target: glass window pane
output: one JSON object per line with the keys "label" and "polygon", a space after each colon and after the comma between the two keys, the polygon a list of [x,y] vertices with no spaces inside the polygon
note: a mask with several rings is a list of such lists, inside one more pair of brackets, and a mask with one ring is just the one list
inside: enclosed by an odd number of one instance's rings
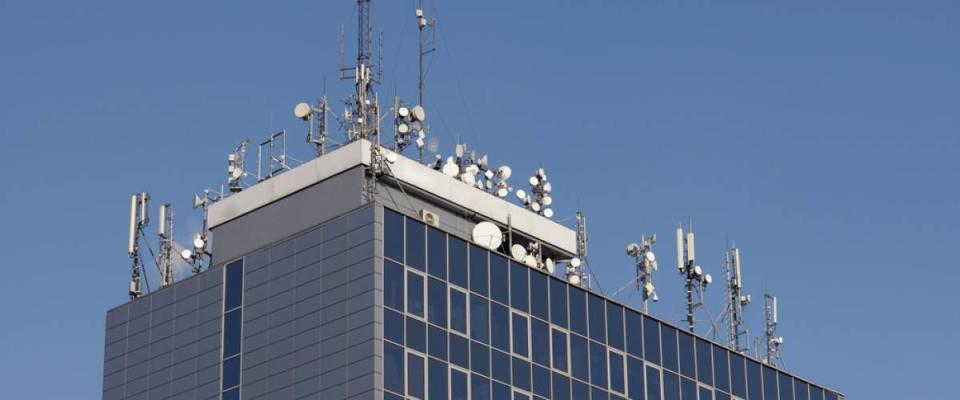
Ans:
{"label": "glass window pane", "polygon": [[448,365],[444,362],[431,358],[428,360],[429,384],[429,396],[430,400],[445,400],[449,399],[448,392]]}
{"label": "glass window pane", "polygon": [[408,271],[407,274],[407,312],[422,317],[424,316],[424,279],[421,275]]}
{"label": "glass window pane", "polygon": [[389,260],[384,260],[384,305],[402,312],[404,309],[404,269],[402,265],[393,262]]}
{"label": "glass window pane", "polygon": [[651,367],[647,367],[646,373],[647,395],[647,400],[661,400],[661,374],[659,369]]}
{"label": "glass window pane", "polygon": [[421,352],[426,352],[426,324],[420,321],[410,317],[407,317],[406,322],[406,346]]}
{"label": "glass window pane", "polygon": [[608,400],[609,396],[608,392],[607,392],[602,389],[596,387],[592,387],[591,390],[591,400]]}
{"label": "glass window pane", "polygon": [[471,378],[471,400],[491,400],[490,385],[489,379],[483,377],[472,373]]}
{"label": "glass window pane", "polygon": [[624,340],[623,311],[623,307],[620,306],[611,302],[608,302],[606,311],[607,317],[607,336],[609,345],[617,349],[624,350]]}
{"label": "glass window pane", "polygon": [[510,352],[510,322],[509,317],[510,313],[508,308],[497,303],[490,303],[490,333],[490,344],[496,348],[506,352]]}
{"label": "glass window pane", "polygon": [[573,376],[586,382],[590,382],[589,375],[589,351],[586,339],[575,334],[569,335],[571,360],[571,372]]}
{"label": "glass window pane", "polygon": [[663,366],[668,369],[673,371],[677,371],[678,367],[677,330],[675,328],[665,325],[661,325],[661,338],[662,358]]}
{"label": "glass window pane", "polygon": [[627,356],[627,393],[631,399],[638,400],[644,400],[644,363],[639,359]]}
{"label": "glass window pane", "polygon": [[443,232],[433,227],[428,227],[427,239],[428,243],[428,273],[433,276],[442,279],[446,279],[447,273],[447,261],[446,234]]}
{"label": "glass window pane", "polygon": [[532,371],[532,390],[535,394],[549,399],[551,395],[551,374],[549,370],[540,366],[534,365]]}
{"label": "glass window pane", "polygon": [[446,327],[447,317],[447,286],[445,282],[434,278],[429,278],[428,287],[428,322],[442,327]]}
{"label": "glass window pane", "polygon": [[530,363],[517,357],[512,357],[512,369],[513,373],[512,377],[513,381],[512,382],[514,386],[525,390],[531,390],[531,367]]}
{"label": "glass window pane", "polygon": [[614,352],[609,352],[609,364],[610,386],[611,390],[618,393],[625,393],[624,372],[624,360],[622,355]]}
{"label": "glass window pane", "polygon": [[384,309],[384,338],[392,341],[398,344],[402,344],[405,343],[405,335],[404,316],[397,312],[392,311],[388,309]]}
{"label": "glass window pane", "polygon": [[692,378],[696,377],[696,360],[695,355],[694,340],[693,336],[688,333],[680,331],[678,336],[680,361],[680,371],[684,376]]}
{"label": "glass window pane", "polygon": [[606,343],[605,302],[601,297],[591,293],[588,297],[588,301],[589,337],[602,343]]}
{"label": "glass window pane", "polygon": [[585,336],[587,335],[586,298],[585,292],[581,289],[572,286],[568,286],[569,290],[569,307],[570,329],[575,332]]}
{"label": "glass window pane", "polygon": [[528,283],[528,275],[529,267],[519,263],[510,262],[511,276],[510,282],[511,286],[511,307],[527,312],[529,310]]}
{"label": "glass window pane", "polygon": [[468,288],[468,278],[467,243],[461,239],[450,236],[448,239],[448,263],[449,281],[464,288]]}
{"label": "glass window pane", "polygon": [[696,383],[692,380],[682,376],[681,381],[681,396],[682,400],[697,400],[698,391]]}
{"label": "glass window pane", "polygon": [[223,359],[240,353],[241,349],[241,340],[242,334],[241,330],[242,316],[242,308],[238,308],[224,315],[223,352]]}
{"label": "glass window pane", "polygon": [[455,334],[448,334],[449,342],[449,354],[451,362],[461,367],[469,369],[470,367],[470,348],[469,342],[467,339]]}
{"label": "glass window pane", "polygon": [[699,400],[713,400],[713,392],[711,389],[704,387],[699,387]]}
{"label": "glass window pane", "polygon": [[488,329],[489,313],[489,301],[479,295],[471,294],[470,321],[470,335],[472,339],[477,340],[483,343],[489,343],[489,333]]}
{"label": "glass window pane", "polygon": [[571,398],[579,400],[580,399],[588,399],[590,395],[590,389],[588,385],[576,380],[571,380]]}
{"label": "glass window pane", "polygon": [[655,364],[661,364],[660,347],[659,322],[649,317],[644,317],[643,320],[644,331],[643,335],[644,345],[644,356],[646,360]]}
{"label": "glass window pane", "polygon": [[568,326],[567,321],[567,284],[557,279],[552,279],[548,278],[550,291],[550,321],[555,324],[565,328]]}
{"label": "glass window pane", "polygon": [[759,363],[748,359],[746,363],[747,367],[747,381],[748,385],[747,398],[751,400],[758,400],[762,399],[762,391],[761,368]]}
{"label": "glass window pane", "polygon": [[547,287],[549,278],[544,274],[532,269],[529,274],[530,278],[530,313],[534,316],[539,318],[545,321],[549,321],[549,310],[548,291]]}
{"label": "glass window pane", "polygon": [[494,381],[492,383],[492,396],[491,396],[493,400],[511,400],[512,395],[510,387]]}
{"label": "glass window pane", "polygon": [[531,333],[532,355],[532,361],[546,367],[550,367],[550,329],[548,324],[537,319],[531,319]]}
{"label": "glass window pane", "polygon": [[714,393],[714,399],[717,400],[731,400],[731,399],[730,395],[723,392],[718,391]]}
{"label": "glass window pane", "polygon": [[490,298],[505,305],[509,305],[509,293],[510,289],[509,282],[509,269],[507,260],[499,255],[490,254]]}
{"label": "glass window pane", "polygon": [[552,386],[553,400],[571,400],[570,391],[570,380],[565,376],[556,372],[552,374]]}
{"label": "glass window pane", "polygon": [[714,385],[719,389],[726,392],[730,391],[729,379],[730,373],[727,358],[728,353],[727,350],[719,346],[715,346],[713,349],[713,368],[715,380]]}
{"label": "glass window pane", "polygon": [[788,375],[784,374],[779,374],[779,400],[794,400],[793,383],[793,378]]}
{"label": "glass window pane", "polygon": [[700,382],[705,383],[709,385],[713,385],[713,365],[711,356],[712,352],[712,347],[710,343],[705,340],[697,338],[696,343],[697,369],[697,377]]}
{"label": "glass window pane", "polygon": [[826,400],[838,400],[838,398],[839,396],[835,393],[834,393],[827,390],[824,391]]}
{"label": "glass window pane", "polygon": [[470,244],[470,290],[475,293],[481,294],[485,296],[488,295],[488,252],[480,247]]}
{"label": "glass window pane", "polygon": [[384,256],[402,263],[404,259],[403,255],[404,251],[404,216],[392,210],[384,208],[384,223],[383,227],[384,231]]}
{"label": "glass window pane", "polygon": [[411,219],[406,219],[406,258],[405,263],[406,265],[420,270],[425,272],[425,255],[426,249],[425,238],[426,234],[425,225],[421,222]]}
{"label": "glass window pane", "polygon": [[424,398],[425,391],[424,384],[424,360],[423,358],[412,353],[407,353],[407,370],[408,374],[407,385],[407,394],[410,396],[422,399]]}
{"label": "glass window pane", "polygon": [[626,349],[628,353],[639,358],[643,358],[643,353],[642,349],[643,343],[642,338],[643,320],[642,315],[635,311],[627,309],[625,313],[626,337]]}
{"label": "glass window pane", "polygon": [[529,330],[527,317],[517,314],[512,314],[512,329],[513,333],[512,338],[513,353],[522,356],[529,356]]}
{"label": "glass window pane", "polygon": [[470,347],[471,349],[471,369],[474,373],[478,373],[490,376],[490,352],[489,347],[477,342],[471,341]]}
{"label": "glass window pane", "polygon": [[234,389],[223,392],[221,399],[222,400],[240,400],[240,395],[239,388],[234,388]]}
{"label": "glass window pane", "polygon": [[404,365],[404,352],[402,347],[388,343],[384,343],[384,369],[387,371],[394,371],[394,373],[387,374],[383,374],[384,378],[384,385],[386,389],[400,394],[404,393],[404,374],[405,370]]}
{"label": "glass window pane", "polygon": [[804,382],[798,379],[794,379],[794,386],[795,396],[796,400],[809,400],[809,392],[807,383]]}
{"label": "glass window pane", "polygon": [[431,356],[436,357],[442,360],[447,360],[447,332],[446,330],[430,325],[428,327],[428,354]]}
{"label": "glass window pane", "polygon": [[466,295],[465,293],[450,287],[450,329],[466,334],[467,332],[467,318]]}
{"label": "glass window pane", "polygon": [[821,388],[813,386],[810,386],[810,400],[824,400],[824,390]]}
{"label": "glass window pane", "polygon": [[663,371],[663,400],[680,400],[679,376],[676,374],[669,371]]}
{"label": "glass window pane", "polygon": [[523,393],[516,391],[513,394],[513,400],[529,400],[530,398],[529,396]]}
{"label": "glass window pane", "polygon": [[229,310],[242,306],[243,286],[243,259],[239,259],[226,265],[225,270],[225,289],[224,310]]}
{"label": "glass window pane", "polygon": [[590,342],[590,383],[593,385],[604,388],[608,388],[607,369],[607,352],[606,347],[598,343]]}
{"label": "glass window pane", "polygon": [[763,366],[764,400],[776,400],[778,396],[777,379],[777,371],[767,366]]}
{"label": "glass window pane", "polygon": [[495,379],[508,384],[511,384],[511,357],[506,353],[495,350],[491,350],[491,376]]}
{"label": "glass window pane", "polygon": [[731,390],[734,395],[742,398],[746,398],[746,377],[744,357],[737,354],[727,353],[729,356],[730,368]]}
{"label": "glass window pane", "polygon": [[450,398],[452,400],[468,400],[468,389],[467,374],[459,370],[451,369],[450,374],[450,391],[451,389]]}
{"label": "glass window pane", "polygon": [[568,360],[567,353],[567,333],[554,329],[552,332],[552,367],[555,369],[566,372]]}
{"label": "glass window pane", "polygon": [[238,386],[240,383],[241,357],[237,356],[223,361],[222,389],[229,389]]}

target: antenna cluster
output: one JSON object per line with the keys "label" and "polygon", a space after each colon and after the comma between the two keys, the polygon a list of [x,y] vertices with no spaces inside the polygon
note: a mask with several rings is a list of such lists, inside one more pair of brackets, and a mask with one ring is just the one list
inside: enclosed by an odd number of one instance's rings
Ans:
{"label": "antenna cluster", "polygon": [[778,310],[777,297],[769,294],[764,294],[764,301],[766,351],[765,358],[766,363],[771,365],[778,364],[782,364],[781,352],[780,348],[784,342],[783,336],[776,336],[775,333],[778,323]]}
{"label": "antenna cluster", "polygon": [[641,235],[641,243],[630,243],[626,249],[627,255],[634,258],[635,262],[636,275],[635,279],[636,289],[642,293],[643,307],[643,313],[648,313],[648,299],[656,303],[659,299],[656,293],[653,281],[653,274],[658,268],[655,254],[653,251],[653,245],[656,241],[656,235],[653,234],[648,238]]}
{"label": "antenna cluster", "polygon": [[744,326],[744,309],[751,301],[751,295],[742,293],[742,282],[740,249],[734,245],[728,250],[724,252],[724,266],[726,286],[726,309],[722,318],[727,320],[728,324],[728,346],[733,350],[741,353],[747,351],[747,345],[741,346],[741,337],[745,336],[749,339],[749,332]]}
{"label": "antenna cluster", "polygon": [[[684,236],[683,228],[679,225],[676,231],[677,243],[677,266],[678,270],[685,280],[685,284],[687,303],[687,316],[686,320],[690,331],[694,332],[695,321],[694,316],[696,307],[703,307],[704,290],[712,281],[711,275],[704,273],[701,267],[696,263],[695,248],[695,238],[691,225]],[[695,304],[694,295],[695,291],[699,300]]]}
{"label": "antenna cluster", "polygon": [[147,192],[135,193],[131,198],[128,240],[128,254],[132,261],[132,268],[131,279],[129,287],[129,295],[131,299],[136,299],[142,295],[141,277],[143,272],[143,265],[140,250],[140,237],[149,222],[149,215],[148,213],[150,196]]}
{"label": "antenna cluster", "polygon": [[531,187],[529,195],[522,190],[518,190],[516,194],[517,198],[523,202],[524,207],[548,218],[552,218],[554,214],[553,210],[549,207],[552,203],[552,198],[550,194],[552,190],[552,184],[547,181],[546,173],[543,168],[538,168],[535,174],[530,177],[528,181]]}

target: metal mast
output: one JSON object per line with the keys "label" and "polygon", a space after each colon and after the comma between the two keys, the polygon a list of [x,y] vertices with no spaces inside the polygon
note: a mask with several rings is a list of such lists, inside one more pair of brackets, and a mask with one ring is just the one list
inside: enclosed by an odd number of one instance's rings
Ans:
{"label": "metal mast", "polygon": [[[685,237],[682,226],[678,226],[676,233],[677,241],[677,267],[679,272],[685,279],[685,283],[687,306],[687,314],[686,321],[690,332],[695,332],[695,308],[699,306],[703,306],[704,290],[712,281],[712,277],[708,274],[704,273],[699,265],[696,264],[695,247],[695,240],[691,222]],[[698,293],[699,302],[694,302],[694,290]]]}
{"label": "metal mast", "polygon": [[[376,81],[373,74],[372,64],[372,29],[370,21],[370,0],[358,0],[358,29],[357,56],[356,65],[352,68],[341,67],[341,79],[354,79],[356,92],[349,103],[345,117],[348,128],[348,139],[352,141],[362,139],[372,140],[379,132],[379,114],[377,98],[373,85]],[[347,74],[352,70],[353,75]]]}
{"label": "metal mast", "polygon": [[772,365],[776,362],[782,363],[780,348],[784,341],[783,337],[774,335],[778,324],[778,312],[777,297],[769,294],[764,294],[765,331],[766,350],[765,359],[766,363]]}
{"label": "metal mast", "polygon": [[158,234],[160,242],[159,257],[159,262],[161,269],[161,287],[166,287],[173,283],[173,259],[174,255],[173,238],[173,215],[170,203],[166,203],[160,206],[158,220],[159,218]]}
{"label": "metal mast", "polygon": [[423,9],[422,0],[420,0],[416,13],[419,35],[419,103],[422,107],[424,104],[424,92],[425,88],[424,67],[424,56],[434,51],[435,48],[431,42],[429,50],[425,47],[429,46],[424,41],[424,32],[427,27],[434,28],[435,26],[435,20],[429,20],[425,17]]}
{"label": "metal mast", "polygon": [[147,224],[149,220],[148,216],[149,196],[147,192],[133,194],[131,198],[128,240],[128,254],[132,261],[131,281],[129,287],[129,295],[131,300],[140,297],[142,293],[141,280],[141,273],[143,269],[142,258],[140,252],[139,236],[143,229]]}
{"label": "metal mast", "polygon": [[648,301],[652,299],[655,302],[659,301],[653,283],[653,274],[658,268],[655,256],[652,249],[653,245],[656,241],[656,235],[654,233],[648,238],[641,234],[641,243],[632,243],[627,246],[627,255],[635,258],[636,277],[635,278],[636,290],[642,292],[643,308],[643,313],[648,313]]}
{"label": "metal mast", "polygon": [[748,330],[741,330],[744,324],[743,308],[751,302],[751,296],[742,294],[742,280],[739,248],[734,245],[732,248],[724,253],[724,264],[727,295],[727,307],[726,314],[728,318],[729,325],[728,340],[728,346],[736,352],[742,352],[746,351],[749,343],[741,347],[740,340],[741,335],[749,338],[749,334]]}

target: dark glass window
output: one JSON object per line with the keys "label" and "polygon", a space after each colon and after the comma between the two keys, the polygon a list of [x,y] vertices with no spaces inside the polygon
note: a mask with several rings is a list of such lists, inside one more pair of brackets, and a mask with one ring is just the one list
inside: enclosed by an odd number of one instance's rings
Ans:
{"label": "dark glass window", "polygon": [[568,286],[569,290],[569,305],[570,329],[575,332],[585,336],[587,335],[587,330],[586,301],[585,292],[582,290],[573,286]]}
{"label": "dark glass window", "polygon": [[508,263],[506,259],[493,253],[490,257],[490,298],[505,305],[509,305],[509,292],[510,292]]}
{"label": "dark glass window", "polygon": [[569,337],[570,344],[571,364],[571,372],[573,377],[580,379],[586,382],[590,382],[589,375],[589,352],[587,342],[587,340],[575,334],[571,334]]}
{"label": "dark glass window", "polygon": [[527,317],[517,314],[512,314],[512,346],[513,353],[523,356],[529,356],[529,346],[528,342],[529,338],[529,330]]}
{"label": "dark glass window", "polygon": [[447,331],[443,329],[430,325],[428,325],[428,354],[431,356],[436,357],[442,360],[447,360]]}
{"label": "dark glass window", "polygon": [[447,261],[446,234],[438,229],[432,227],[428,227],[428,273],[431,275],[440,279],[446,279],[447,275]]}
{"label": "dark glass window", "polygon": [[673,372],[667,371],[663,371],[663,396],[664,400],[680,400],[679,376]]}
{"label": "dark glass window", "polygon": [[229,311],[242,305],[243,287],[243,259],[239,259],[226,265],[224,310]]}
{"label": "dark glass window", "polygon": [[472,294],[470,299],[471,303],[470,310],[470,335],[472,339],[477,340],[483,343],[489,343],[489,333],[488,329],[489,313],[489,301],[478,295]]}
{"label": "dark glass window", "polygon": [[511,397],[512,396],[510,387],[506,386],[495,381],[492,384],[492,400],[512,400]]}
{"label": "dark glass window", "polygon": [[481,294],[487,297],[488,293],[488,252],[481,248],[471,244],[470,246],[470,290],[475,293]]}
{"label": "dark glass window", "polygon": [[406,346],[421,352],[426,352],[426,324],[420,321],[410,317],[407,317],[406,322]]}
{"label": "dark glass window", "polygon": [[661,400],[661,374],[659,369],[652,367],[647,367],[646,372],[647,396],[647,400]]}
{"label": "dark glass window", "polygon": [[[713,392],[711,389],[704,387],[699,387],[699,400],[713,400]],[[695,396],[694,399],[696,399]]]}
{"label": "dark glass window", "polygon": [[414,397],[423,398],[425,393],[424,382],[425,378],[424,363],[424,359],[421,357],[411,353],[407,353],[407,370],[408,374],[407,387],[407,394]]}
{"label": "dark glass window", "polygon": [[556,372],[552,374],[552,384],[553,400],[571,400],[570,391],[570,380],[565,376]]}
{"label": "dark glass window", "polygon": [[662,365],[669,370],[676,371],[678,370],[677,331],[675,328],[665,325],[661,325],[661,332]]}
{"label": "dark glass window", "polygon": [[388,343],[384,343],[384,371],[393,371],[393,373],[383,374],[384,378],[384,385],[386,389],[400,394],[404,394],[404,352],[402,347]]}
{"label": "dark glass window", "polygon": [[794,379],[794,384],[795,396],[797,400],[809,400],[809,389],[808,384],[798,379]]}
{"label": "dark glass window", "polygon": [[617,349],[624,350],[624,342],[623,307],[620,306],[611,302],[608,302],[606,311],[607,317],[607,336],[609,345]]}
{"label": "dark glass window", "polygon": [[747,398],[751,400],[758,400],[762,399],[762,391],[761,368],[760,364],[751,360],[747,360],[746,364],[747,366],[747,383],[748,385]]}
{"label": "dark glass window", "polygon": [[731,400],[731,399],[730,395],[723,392],[718,391],[714,393],[714,399],[717,400]]}
{"label": "dark glass window", "polygon": [[567,371],[567,333],[557,330],[552,330],[552,368],[562,371]]}
{"label": "dark glass window", "polygon": [[622,393],[626,393],[624,380],[625,376],[623,355],[613,352],[609,352],[609,365],[610,385],[610,389],[615,392]]}
{"label": "dark glass window", "polygon": [[442,327],[446,327],[448,313],[447,308],[447,286],[445,282],[434,278],[429,278],[428,287],[428,322]]}
{"label": "dark glass window", "polygon": [[644,363],[639,359],[627,356],[627,393],[631,399],[642,400],[644,399]]}
{"label": "dark glass window", "polygon": [[698,380],[709,385],[713,384],[712,358],[711,360],[712,347],[708,341],[698,338],[696,341],[697,375]]}
{"label": "dark glass window", "polygon": [[471,375],[471,400],[491,400],[490,385],[489,379],[483,377],[475,374]]}
{"label": "dark glass window", "polygon": [[660,347],[659,322],[649,317],[643,317],[643,333],[645,360],[655,364],[661,364]]}
{"label": "dark glass window", "polygon": [[600,296],[590,293],[588,296],[588,301],[589,337],[604,344],[606,341],[605,307],[605,302]]}
{"label": "dark glass window", "polygon": [[643,319],[640,313],[627,309],[625,313],[626,337],[626,349],[629,354],[640,358],[644,357],[642,349],[643,343],[642,339]]}
{"label": "dark glass window", "polygon": [[468,389],[467,374],[463,372],[453,369],[450,370],[450,378],[451,400],[468,400]]}
{"label": "dark glass window", "polygon": [[568,326],[567,321],[567,284],[557,279],[549,279],[548,277],[550,292],[550,321],[555,324],[565,328]]}
{"label": "dark glass window", "polygon": [[448,246],[449,251],[448,260],[449,281],[464,288],[468,288],[468,278],[467,243],[460,239],[450,236]]}
{"label": "dark glass window", "polygon": [[550,329],[548,324],[535,318],[531,320],[531,331],[532,361],[546,367],[550,367]]}
{"label": "dark glass window", "polygon": [[838,399],[838,395],[835,393],[831,392],[827,390],[824,390],[826,400],[836,400]]}
{"label": "dark glass window", "polygon": [[223,352],[223,358],[227,358],[240,353],[241,349],[241,339],[242,309],[235,309],[235,310],[228,312],[224,315]]}
{"label": "dark glass window", "polygon": [[530,398],[529,396],[523,393],[519,392],[514,392],[513,395],[513,400],[529,400]]}
{"label": "dark glass window", "polygon": [[490,303],[490,332],[490,344],[496,348],[508,352],[510,351],[510,313],[508,308],[497,303]]}
{"label": "dark glass window", "polygon": [[421,275],[408,271],[407,274],[407,312],[422,317],[424,316],[424,279]]}
{"label": "dark glass window", "polygon": [[431,358],[428,360],[429,384],[429,398],[432,400],[444,400],[448,399],[448,367],[447,363]]}
{"label": "dark glass window", "polygon": [[590,395],[590,389],[588,385],[576,380],[571,380],[571,387],[572,399],[588,399]]}
{"label": "dark glass window", "polygon": [[405,343],[405,338],[404,316],[397,312],[392,311],[388,309],[384,309],[384,338],[395,342],[396,343],[401,344]]}
{"label": "dark glass window", "polygon": [[403,262],[404,246],[404,219],[403,215],[388,209],[384,209],[384,223],[383,227],[384,231],[384,255],[398,262]]}
{"label": "dark glass window", "polygon": [[777,379],[777,371],[767,366],[762,367],[763,372],[764,400],[776,400],[778,395]]}
{"label": "dark glass window", "polygon": [[532,371],[532,390],[534,394],[548,398],[551,396],[551,374],[549,370],[540,366],[534,365]]}
{"label": "dark glass window", "polygon": [[737,354],[726,353],[729,354],[730,369],[731,389],[732,394],[739,397],[744,398],[746,397],[746,374],[745,370],[744,357]]}
{"label": "dark glass window", "polygon": [[495,350],[491,350],[491,377],[502,382],[509,384],[511,383],[511,357],[506,353]]}
{"label": "dark glass window", "polygon": [[510,262],[511,276],[510,282],[511,286],[511,307],[527,312],[529,310],[528,283],[528,276],[529,268],[523,264],[512,262]]}
{"label": "dark glass window", "polygon": [[234,388],[234,389],[223,392],[221,399],[222,400],[240,400],[240,395],[239,388]]}
{"label": "dark glass window", "polygon": [[729,379],[730,373],[727,357],[728,353],[725,349],[719,346],[713,347],[713,368],[715,380],[714,384],[717,389],[727,392],[730,391]]}
{"label": "dark glass window", "polygon": [[545,274],[530,270],[530,299],[533,299],[530,303],[530,313],[534,316],[539,318],[545,321],[549,321],[548,291],[547,287],[549,278]]}
{"label": "dark glass window", "polygon": [[450,327],[452,330],[467,334],[467,317],[466,294],[458,290],[450,288]]}
{"label": "dark glass window", "polygon": [[469,369],[470,367],[470,347],[469,342],[467,339],[455,334],[448,334],[449,342],[449,349],[450,361],[455,364],[464,368]]}
{"label": "dark glass window", "polygon": [[[793,379],[789,375],[783,374],[778,374],[779,378],[779,400],[794,400],[793,383]],[[804,398],[800,400],[808,400]]]}
{"label": "dark glass window", "polygon": [[812,386],[810,388],[810,400],[824,400],[824,389]]}
{"label": "dark glass window", "polygon": [[425,225],[421,222],[410,219],[406,219],[406,258],[405,263],[406,265],[420,270],[425,272],[425,254],[426,250],[425,237],[426,236]]}
{"label": "dark glass window", "polygon": [[697,384],[692,380],[685,377],[681,377],[681,396],[682,400],[697,400]]}
{"label": "dark glass window", "polygon": [[607,351],[605,346],[594,342],[590,342],[590,384],[604,388],[607,388]]}
{"label": "dark glass window", "polygon": [[531,390],[531,367],[530,363],[519,358],[514,357],[512,358],[513,382],[512,380],[513,385],[522,389],[527,390]]}
{"label": "dark glass window", "polygon": [[229,389],[238,386],[240,383],[240,371],[241,365],[239,356],[227,359],[223,361],[223,366],[222,389]]}
{"label": "dark glass window", "polygon": [[471,369],[474,373],[478,373],[490,376],[490,352],[489,347],[486,346],[477,342],[471,341]]}
{"label": "dark glass window", "polygon": [[592,387],[591,390],[591,399],[594,400],[607,400],[609,397],[609,393],[602,389],[596,387]]}
{"label": "dark glass window", "polygon": [[384,260],[384,302],[385,306],[390,307],[399,311],[404,311],[404,270],[403,266],[388,260]]}
{"label": "dark glass window", "polygon": [[680,361],[680,371],[685,377],[696,378],[696,360],[694,342],[693,336],[685,332],[680,331],[678,337]]}

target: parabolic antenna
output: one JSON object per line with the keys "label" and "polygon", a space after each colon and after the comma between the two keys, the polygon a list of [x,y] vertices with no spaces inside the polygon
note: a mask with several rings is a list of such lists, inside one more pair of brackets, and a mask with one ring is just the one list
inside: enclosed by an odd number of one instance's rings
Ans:
{"label": "parabolic antenna", "polygon": [[535,186],[539,184],[539,181],[537,177],[535,176],[533,176],[529,178],[529,183],[531,186]]}
{"label": "parabolic antenna", "polygon": [[529,267],[533,268],[537,267],[537,259],[532,255],[527,254],[524,258],[522,262]]}
{"label": "parabolic antenna", "polygon": [[516,197],[521,200],[525,200],[526,198],[526,192],[523,190],[521,189],[516,191]]}
{"label": "parabolic antenna", "polygon": [[442,168],[442,172],[446,175],[452,177],[456,177],[459,173],[460,169],[458,165],[452,162],[449,158]]}
{"label": "parabolic antenna", "polygon": [[500,229],[494,224],[490,222],[484,221],[476,224],[472,232],[472,238],[474,242],[481,246],[490,250],[496,250],[502,244],[503,235]]}
{"label": "parabolic antenna", "polygon": [[568,282],[571,284],[579,286],[581,282],[580,276],[575,274],[572,274],[568,276]]}
{"label": "parabolic antenna", "polygon": [[552,204],[552,197],[548,196],[544,196],[541,201],[542,201],[543,205],[548,206]]}
{"label": "parabolic antenna", "polygon": [[652,251],[647,251],[645,254],[645,258],[650,262],[653,262],[657,259]]}
{"label": "parabolic antenna", "polygon": [[548,193],[552,191],[552,186],[550,182],[545,182],[543,186],[543,190]]}
{"label": "parabolic antenna", "polygon": [[476,184],[476,179],[475,175],[471,174],[470,175],[469,169],[468,171],[462,174],[460,174],[460,180],[464,183],[471,186]]}
{"label": "parabolic antenna", "polygon": [[570,266],[576,268],[581,266],[582,262],[579,258],[575,257],[569,261]]}
{"label": "parabolic antenna", "polygon": [[387,151],[386,154],[386,158],[389,163],[394,163],[398,160],[398,156],[397,153],[391,151]]}
{"label": "parabolic antenna", "polygon": [[242,176],[243,172],[241,169],[238,169],[234,168],[231,174],[234,179],[238,179]]}
{"label": "parabolic antenna", "polygon": [[419,121],[424,121],[425,119],[425,111],[423,107],[419,105],[413,107],[410,111],[411,114],[413,118]]}
{"label": "parabolic antenna", "polygon": [[640,247],[637,243],[631,243],[627,245],[626,250],[627,255],[633,257],[637,256],[640,252],[641,248]]}
{"label": "parabolic antenna", "polygon": [[180,256],[185,260],[189,260],[192,256],[192,252],[188,249],[185,249],[181,251]]}
{"label": "parabolic antenna", "polygon": [[556,265],[554,261],[550,258],[545,259],[545,267],[546,269],[551,275],[555,273]]}
{"label": "parabolic antenna", "polygon": [[400,117],[404,117],[404,118],[410,115],[410,111],[408,108],[404,107],[400,107],[398,110],[398,114]]}
{"label": "parabolic antenna", "polygon": [[404,123],[401,123],[397,125],[397,129],[399,133],[404,134],[408,133],[410,130],[410,126]]}
{"label": "parabolic antenna", "polygon": [[302,119],[307,119],[312,111],[312,107],[307,103],[301,102],[295,106],[294,110],[294,114],[297,118]]}
{"label": "parabolic antenna", "polygon": [[508,166],[501,166],[501,167],[497,169],[497,174],[500,179],[504,180],[508,179],[511,175],[512,173],[512,169]]}
{"label": "parabolic antenna", "polygon": [[502,198],[507,196],[508,194],[508,189],[504,188],[498,188],[496,193],[498,197],[500,197]]}
{"label": "parabolic antenna", "polygon": [[204,247],[205,243],[202,237],[198,234],[194,237],[193,243],[195,248],[200,249]]}
{"label": "parabolic antenna", "polygon": [[517,244],[513,244],[510,249],[511,255],[515,261],[523,261],[527,254],[526,250],[523,245]]}
{"label": "parabolic antenna", "polygon": [[547,208],[543,210],[543,215],[547,218],[552,218],[554,214],[553,210],[551,208]]}

